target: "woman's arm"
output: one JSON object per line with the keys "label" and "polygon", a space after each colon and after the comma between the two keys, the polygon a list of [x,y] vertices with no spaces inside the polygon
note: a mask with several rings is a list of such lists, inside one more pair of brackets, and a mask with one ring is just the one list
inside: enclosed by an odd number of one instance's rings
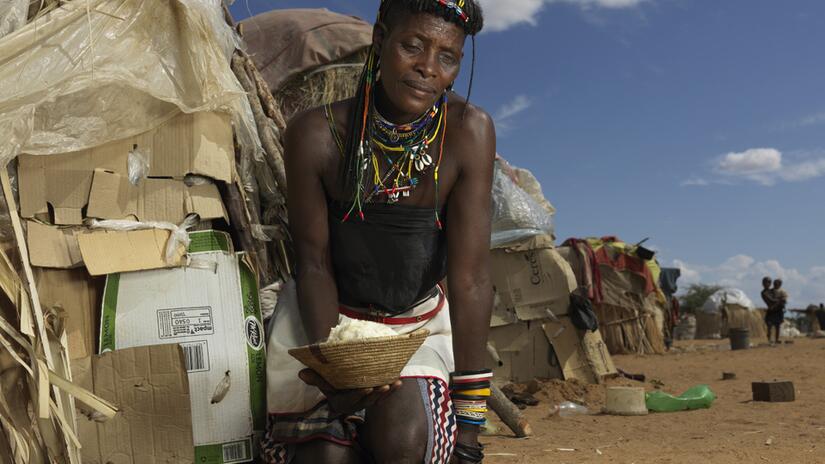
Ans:
{"label": "woman's arm", "polygon": [[[486,346],[493,301],[493,292],[490,275],[491,195],[495,153],[495,132],[492,122],[485,112],[469,107],[458,135],[462,143],[456,152],[459,162],[459,174],[448,199],[447,212],[448,281],[454,357],[456,372],[483,369],[486,363]],[[459,423],[458,443],[473,447],[478,443],[478,426]],[[454,463],[466,462],[458,458],[453,458]]]}
{"label": "woman's arm", "polygon": [[[320,111],[313,110],[296,117],[292,120],[285,134],[285,159],[288,187],[288,208],[291,234],[296,254],[296,284],[301,317],[310,343],[322,341],[328,337],[330,329],[338,323],[338,294],[333,272],[329,247],[328,212],[324,185],[322,180],[324,171],[327,167],[324,156],[338,155],[337,148],[333,146],[327,123]],[[401,381],[374,388],[340,391],[333,389],[320,375],[306,368],[299,375],[302,381],[319,388],[326,396],[333,410],[340,414],[348,414],[370,406],[401,386]]]}
{"label": "woman's arm", "polygon": [[495,131],[489,116],[482,111],[471,107],[467,112],[460,135],[463,141],[459,147],[460,170],[448,200],[447,211],[448,283],[456,371],[484,369],[486,357],[486,345],[493,300],[493,294],[490,273],[491,195],[495,153]]}
{"label": "woman's arm", "polygon": [[325,168],[324,161],[329,152],[328,144],[321,142],[330,139],[328,126],[320,111],[314,110],[295,117],[290,123],[285,133],[285,163],[288,187],[288,207],[289,225],[296,255],[296,284],[301,317],[311,343],[324,340],[338,320],[337,289],[333,275],[329,246],[329,235],[326,197],[322,177]]}

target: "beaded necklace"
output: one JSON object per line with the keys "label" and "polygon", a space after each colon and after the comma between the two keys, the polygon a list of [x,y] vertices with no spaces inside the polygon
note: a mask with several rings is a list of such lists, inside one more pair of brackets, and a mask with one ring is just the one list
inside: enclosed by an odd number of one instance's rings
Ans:
{"label": "beaded necklace", "polygon": [[[439,212],[439,174],[447,128],[447,91],[429,111],[411,123],[396,125],[377,114],[373,102],[379,69],[379,61],[375,48],[371,47],[360,81],[352,117],[353,133],[347,138],[345,164],[342,170],[346,190],[352,195],[352,205],[341,221],[346,222],[354,212],[364,221],[364,203],[371,201],[377,196],[386,195],[387,203],[397,203],[401,196],[408,197],[419,183],[419,176],[432,169],[435,193],[434,213],[436,227],[442,229]],[[473,36],[473,66],[475,62],[475,33],[481,29],[475,30],[465,9],[466,0],[431,0],[452,13],[465,28],[465,32]],[[390,4],[390,0],[382,0],[376,22],[380,24]],[[440,135],[437,157],[430,153],[431,146]],[[387,172],[380,175],[381,158],[386,156]],[[471,71],[468,99],[472,85],[472,75]],[[371,168],[372,180],[368,172]]]}
{"label": "beaded necklace", "polygon": [[[377,195],[387,195],[387,203],[397,203],[401,197],[409,197],[419,183],[419,176],[424,174],[433,164],[433,160],[429,152],[429,148],[441,131],[444,121],[442,107],[446,107],[446,92],[429,111],[411,123],[405,124],[393,124],[381,116],[376,109],[372,108],[370,140],[372,144],[370,157],[373,173],[373,185],[364,201],[369,201]],[[382,179],[380,175],[380,154],[385,155],[389,168]],[[394,161],[391,155],[398,156]]]}

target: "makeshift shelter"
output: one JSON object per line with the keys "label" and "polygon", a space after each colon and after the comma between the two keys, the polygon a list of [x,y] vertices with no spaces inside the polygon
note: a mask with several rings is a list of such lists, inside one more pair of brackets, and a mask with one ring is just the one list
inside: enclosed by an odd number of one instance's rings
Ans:
{"label": "makeshift shelter", "polygon": [[[262,78],[244,51],[220,0],[14,2],[11,12],[22,5],[36,12],[12,17],[0,11],[0,153],[3,214],[0,221],[0,284],[0,369],[0,460],[17,464],[51,462],[247,462],[253,460],[254,431],[263,429],[265,417],[259,413],[262,355],[257,288],[277,283],[290,273],[289,244],[285,228],[285,178],[279,138],[285,122]],[[190,332],[178,330],[183,320],[192,333],[216,336],[233,347],[223,350],[202,340],[178,344]],[[186,291],[190,276],[210,280],[220,295]],[[136,322],[159,329],[150,333],[163,341],[135,340],[128,324]],[[119,313],[140,309],[127,298],[149,296],[161,302],[123,319]],[[232,320],[210,306],[227,295],[234,298]],[[191,420],[224,413],[231,409],[232,421]],[[215,388],[230,383],[228,365],[232,366],[234,390]],[[212,402],[194,399],[209,392]],[[96,356],[99,348],[118,350]],[[206,381],[207,370],[219,375]]]}
{"label": "makeshift shelter", "polygon": [[665,296],[658,286],[660,269],[651,252],[638,246],[625,243],[614,237],[568,239],[558,251],[570,263],[580,287],[584,287],[598,317],[602,334],[611,354],[635,353],[642,354],[663,353],[665,349],[663,332]]}
{"label": "makeshift shelter", "polygon": [[369,46],[372,41],[372,25],[358,18],[339,14],[325,9],[283,9],[263,13],[240,22],[241,32],[249,54],[262,74],[287,119],[297,112],[354,96]]}
{"label": "makeshift shelter", "polygon": [[696,314],[696,339],[717,338],[727,337],[730,328],[744,328],[749,329],[751,339],[761,339],[767,336],[762,313],[756,310],[754,304],[742,290],[735,288],[724,288],[711,295]]}
{"label": "makeshift shelter", "polygon": [[[574,326],[569,315],[571,293],[576,287],[575,277],[567,262],[554,250],[552,232],[552,213],[555,211],[542,195],[540,185],[530,173],[508,165],[502,158],[496,164],[493,191],[493,213],[491,271],[496,295],[488,346],[491,356],[490,362],[499,381],[526,381],[538,378],[578,379],[585,382],[598,383],[604,378],[617,373],[599,331],[588,332]],[[530,194],[521,185],[529,185]]]}

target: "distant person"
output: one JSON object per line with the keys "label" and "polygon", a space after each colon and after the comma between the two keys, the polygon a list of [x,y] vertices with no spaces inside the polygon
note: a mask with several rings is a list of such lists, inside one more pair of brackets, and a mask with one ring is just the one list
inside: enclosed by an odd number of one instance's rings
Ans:
{"label": "distant person", "polygon": [[766,276],[762,280],[763,289],[761,293],[761,296],[766,305],[767,309],[765,317],[765,322],[767,326],[767,335],[769,343],[771,342],[771,331],[772,327],[776,328],[775,340],[778,344],[779,338],[779,331],[781,324],[784,319],[784,311],[777,311],[778,305],[778,300],[775,293],[775,290],[771,288],[772,282],[773,282],[771,278]]}
{"label": "distant person", "polygon": [[[820,302],[819,308],[816,312],[816,317],[819,323],[819,330],[821,331],[825,330],[825,304],[821,303]],[[815,337],[816,336],[817,332],[814,332]]]}
{"label": "distant person", "polygon": [[776,337],[775,342],[779,344],[779,330],[784,318],[785,310],[787,305],[788,295],[786,291],[782,287],[783,283],[781,279],[775,279],[773,282],[773,286],[772,290],[776,303],[773,309],[774,313],[772,321],[776,326]]}

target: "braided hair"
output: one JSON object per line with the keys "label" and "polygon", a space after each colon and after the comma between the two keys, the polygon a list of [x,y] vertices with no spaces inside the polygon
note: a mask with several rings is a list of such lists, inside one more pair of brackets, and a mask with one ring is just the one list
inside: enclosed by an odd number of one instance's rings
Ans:
{"label": "braided hair", "polygon": [[[353,195],[356,200],[351,211],[357,210],[363,219],[358,191],[363,182],[363,146],[366,135],[369,118],[372,107],[370,99],[377,81],[379,59],[375,49],[371,46],[349,116],[348,126],[349,128],[344,149],[345,157],[341,172],[341,178],[345,196]],[[472,60],[467,102],[471,94],[476,56],[475,51],[475,35],[483,29],[483,12],[476,0],[381,0],[376,23],[383,23],[394,15],[401,14],[430,13],[461,27],[465,34],[472,37]]]}

